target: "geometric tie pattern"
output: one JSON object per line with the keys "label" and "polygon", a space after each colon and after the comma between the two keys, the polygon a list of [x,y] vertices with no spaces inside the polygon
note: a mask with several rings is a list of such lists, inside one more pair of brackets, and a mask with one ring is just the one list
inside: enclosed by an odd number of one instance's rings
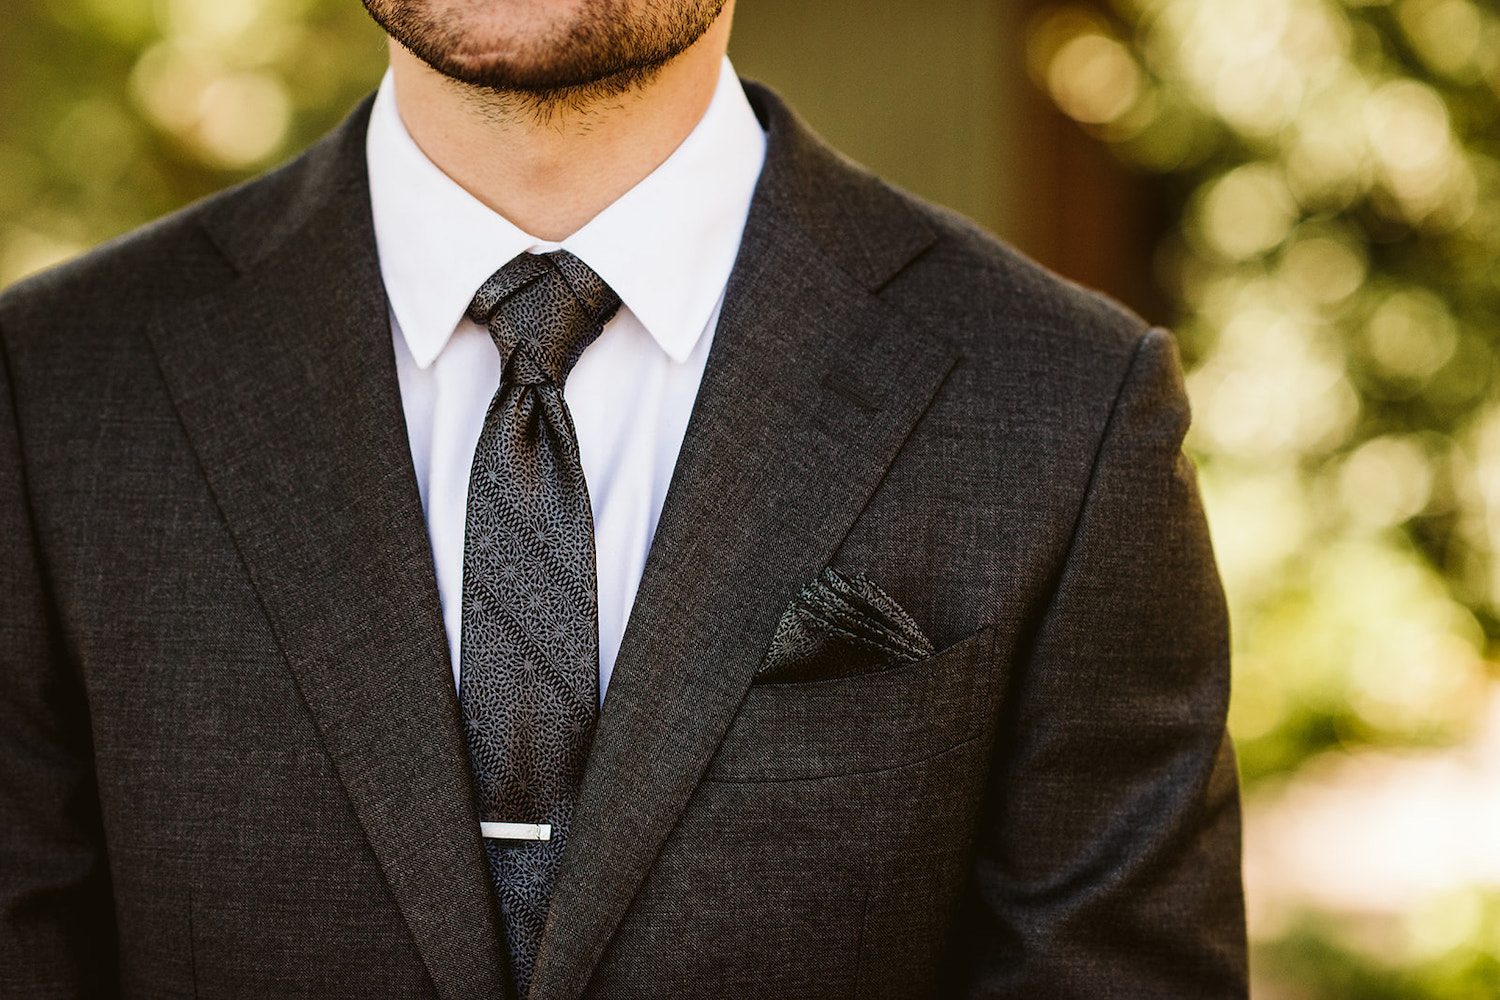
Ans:
{"label": "geometric tie pattern", "polygon": [[467,315],[488,329],[501,355],[502,377],[485,419],[471,471],[465,524],[459,700],[482,822],[551,824],[550,841],[483,841],[501,911],[512,976],[520,998],[527,996],[598,713],[598,623],[595,552],[591,510],[572,421],[562,394],[568,372],[619,307],[619,298],[592,269],[564,250],[541,255],[521,253],[487,280],[474,297]]}

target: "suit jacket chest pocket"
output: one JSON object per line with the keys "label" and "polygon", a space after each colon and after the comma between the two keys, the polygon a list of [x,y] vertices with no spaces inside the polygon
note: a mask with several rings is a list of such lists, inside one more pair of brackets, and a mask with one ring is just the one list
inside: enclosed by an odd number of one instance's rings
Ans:
{"label": "suit jacket chest pocket", "polygon": [[752,684],[706,776],[707,780],[733,782],[781,781],[873,772],[907,765],[937,755],[979,735],[989,706],[991,685],[995,683],[993,657],[996,631],[991,626],[927,659],[891,669],[821,681]]}

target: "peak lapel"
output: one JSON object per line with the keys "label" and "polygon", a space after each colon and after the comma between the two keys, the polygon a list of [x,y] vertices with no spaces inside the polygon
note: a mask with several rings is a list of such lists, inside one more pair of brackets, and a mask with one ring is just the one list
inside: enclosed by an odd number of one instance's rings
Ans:
{"label": "peak lapel", "polygon": [[758,89],[750,92],[769,122],[768,154],[703,381],[608,692],[533,983],[532,998],[577,998],[727,730],[788,599],[827,563],[955,360],[948,344],[892,310],[871,294],[933,240],[930,231],[895,194],[840,162],[805,132],[774,99]]}
{"label": "peak lapel", "polygon": [[387,311],[370,222],[363,147],[368,105],[302,161],[246,193],[204,210],[210,233],[243,272],[224,294],[191,303],[153,323],[151,339],[187,431],[321,737],[440,994],[453,999],[503,996],[504,978],[426,533],[404,431]]}

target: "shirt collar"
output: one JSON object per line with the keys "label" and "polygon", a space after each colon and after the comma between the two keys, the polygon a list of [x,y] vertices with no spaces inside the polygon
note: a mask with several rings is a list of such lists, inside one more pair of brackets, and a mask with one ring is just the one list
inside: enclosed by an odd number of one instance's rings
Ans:
{"label": "shirt collar", "polygon": [[607,282],[666,354],[679,364],[688,358],[718,303],[732,269],[765,153],[765,136],[726,57],[710,105],[692,132],[660,166],[560,245],[532,237],[473,197],[432,163],[411,138],[401,120],[389,70],[381,84],[371,116],[366,146],[375,236],[389,303],[413,358],[424,369],[436,360],[460,322],[475,291],[493,272],[520,252],[566,249],[588,264]]}

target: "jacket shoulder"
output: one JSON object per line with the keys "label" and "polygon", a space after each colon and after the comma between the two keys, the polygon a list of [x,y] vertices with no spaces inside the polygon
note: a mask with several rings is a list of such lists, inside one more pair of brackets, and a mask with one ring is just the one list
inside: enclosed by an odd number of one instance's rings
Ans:
{"label": "jacket shoulder", "polygon": [[1047,353],[1132,352],[1148,328],[1146,323],[1124,305],[1048,270],[1003,240],[956,213],[896,191],[935,231],[934,242],[892,281],[886,294],[911,306],[918,302],[952,320],[951,332],[967,350],[982,349],[984,342],[1008,343]]}
{"label": "jacket shoulder", "polygon": [[771,90],[747,81],[745,91],[769,135],[767,162],[757,197],[765,210],[785,213],[808,238],[865,289],[972,356],[1021,353],[1034,358],[1068,358],[1079,364],[1101,362],[1114,371],[1131,355],[1147,330],[1146,324],[1123,306],[1048,271],[1003,241],[958,214],[894,187],[828,146]]}

